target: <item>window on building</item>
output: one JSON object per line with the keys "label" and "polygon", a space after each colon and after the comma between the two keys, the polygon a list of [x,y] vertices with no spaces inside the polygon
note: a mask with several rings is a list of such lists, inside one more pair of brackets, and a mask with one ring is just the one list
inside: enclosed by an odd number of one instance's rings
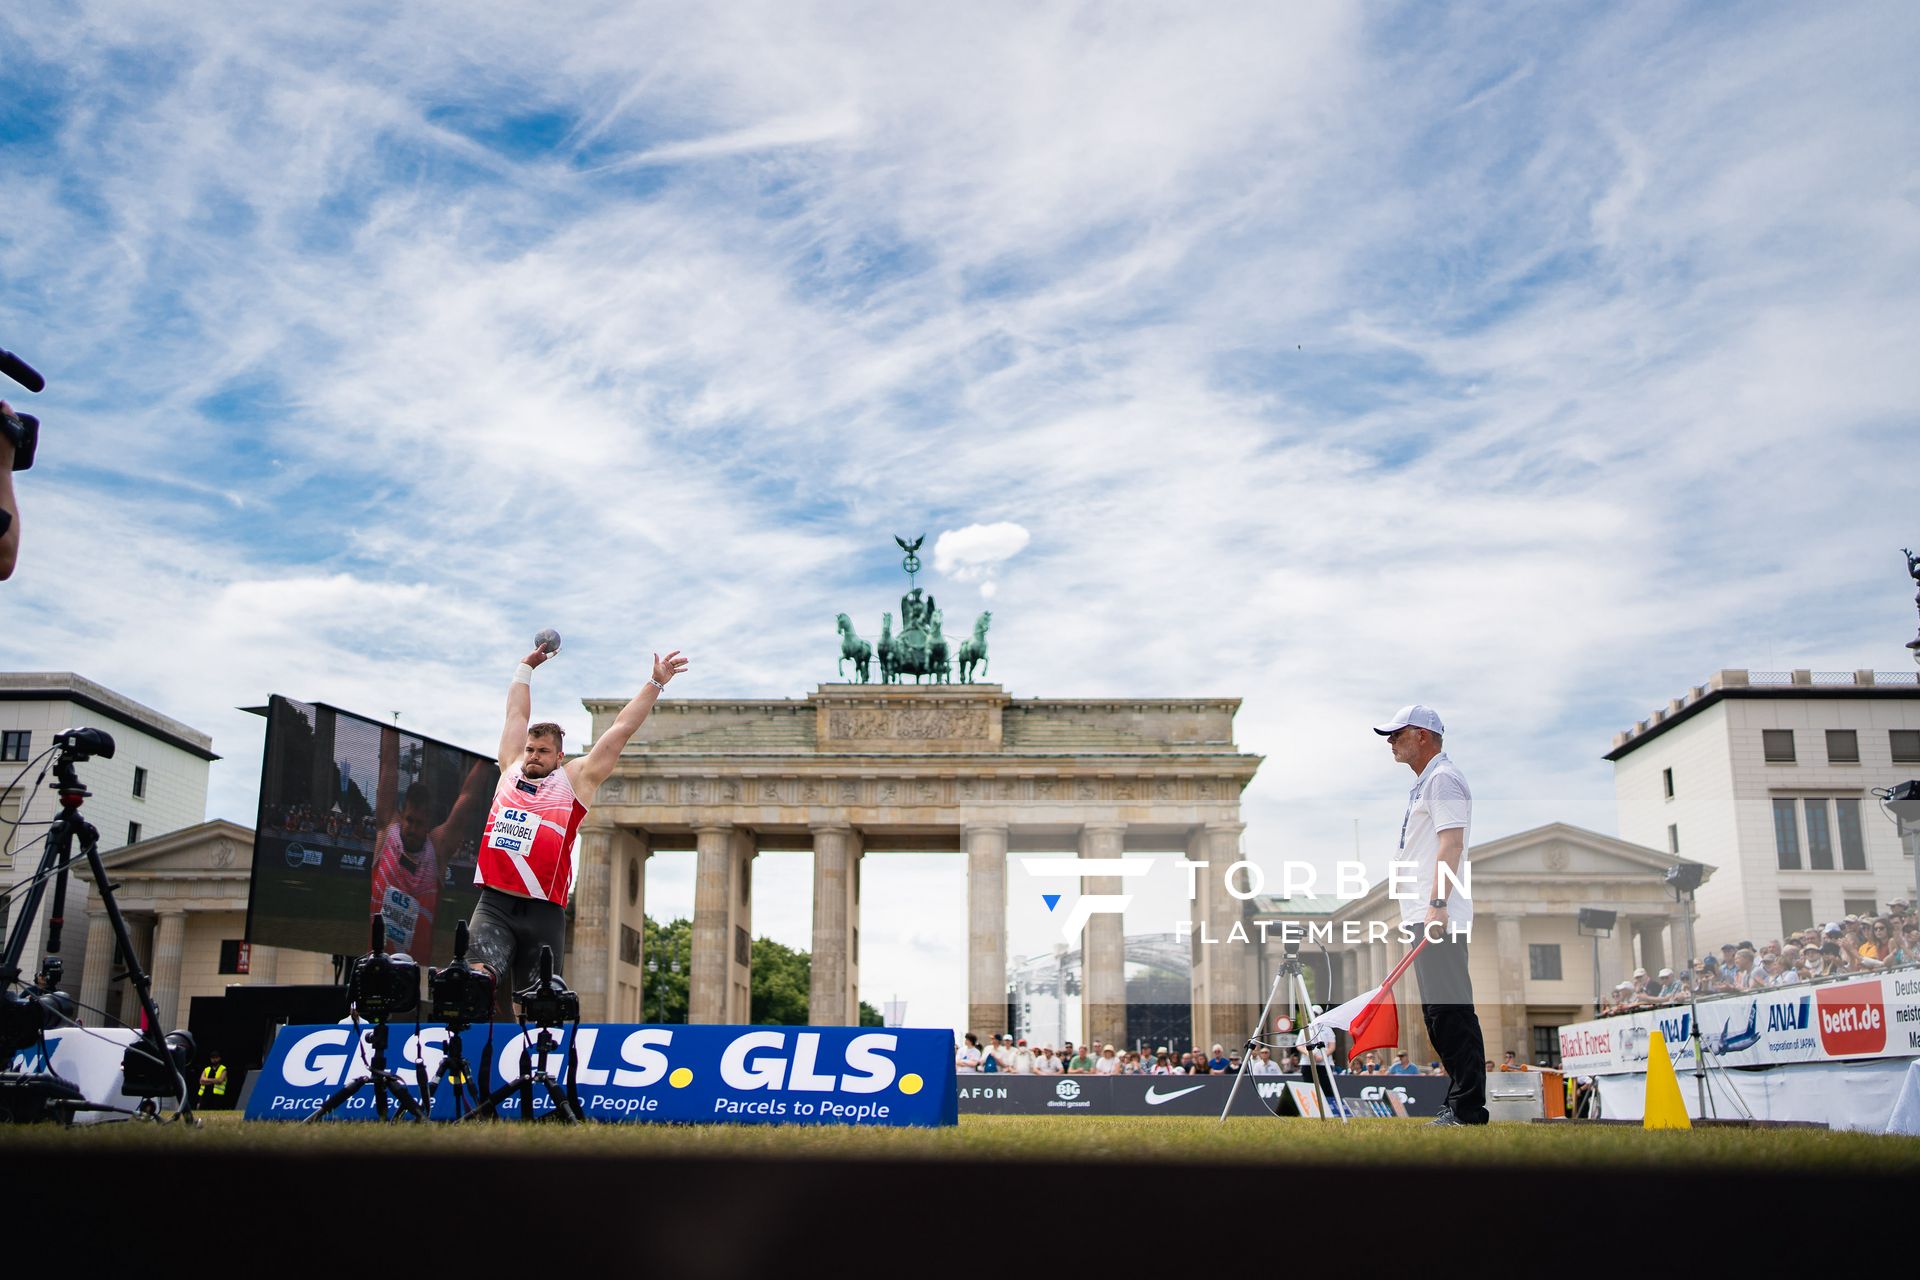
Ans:
{"label": "window on building", "polygon": [[1562,979],[1561,950],[1559,944],[1529,943],[1529,971],[1531,980],[1556,981]]}
{"label": "window on building", "polygon": [[26,761],[30,758],[31,730],[7,730],[0,732],[0,761]]}
{"label": "window on building", "polygon": [[1827,730],[1825,734],[1828,764],[1859,764],[1858,736],[1855,730]]}
{"label": "window on building", "polygon": [[1532,1029],[1532,1062],[1536,1065],[1543,1063],[1552,1068],[1558,1068],[1561,1062],[1560,1055],[1559,1027],[1535,1025]]}
{"label": "window on building", "polygon": [[1783,898],[1780,902],[1780,913],[1783,932],[1789,934],[1812,928],[1814,924],[1812,901],[1806,898]]}
{"label": "window on building", "polygon": [[129,822],[126,842],[127,846],[140,842],[142,828],[140,822]]}
{"label": "window on building", "polygon": [[1876,899],[1872,897],[1850,897],[1843,899],[1843,914],[1870,917],[1878,915]]}
{"label": "window on building", "polygon": [[1769,763],[1793,763],[1796,759],[1793,730],[1789,729],[1763,729],[1763,753],[1765,761]]}
{"label": "window on building", "polygon": [[1670,767],[1662,770],[1664,796],[1668,799],[1674,798],[1675,794],[1673,771]]}
{"label": "window on building", "polygon": [[223,940],[221,944],[218,973],[225,975],[244,975],[250,973],[250,944],[244,940]]}
{"label": "window on building", "polygon": [[1670,853],[1678,854],[1680,850],[1677,829],[1677,824],[1669,824],[1667,829],[1669,848]]}
{"label": "window on building", "polygon": [[1841,867],[1848,870],[1866,870],[1866,864],[1861,823],[1860,800],[1853,798],[1838,798],[1834,802],[1841,854]]}
{"label": "window on building", "polygon": [[1920,730],[1896,730],[1889,730],[1891,756],[1894,763],[1920,763]]}
{"label": "window on building", "polygon": [[1776,839],[1777,860],[1779,869],[1801,869],[1801,858],[1796,809],[1796,802],[1790,799],[1774,799],[1773,804]]}
{"label": "window on building", "polygon": [[630,926],[623,923],[620,927],[620,957],[622,962],[631,965],[639,965],[642,953],[642,935]]}
{"label": "window on building", "polygon": [[747,930],[736,925],[735,936],[735,961],[743,966],[751,964],[751,940]]}
{"label": "window on building", "polygon": [[132,795],[136,798],[144,798],[146,793],[147,775],[147,770],[143,767],[136,766],[134,770]]}
{"label": "window on building", "polygon": [[1810,798],[1802,801],[1806,820],[1808,858],[1810,868],[1814,870],[1833,870],[1832,834],[1828,816],[1828,800]]}

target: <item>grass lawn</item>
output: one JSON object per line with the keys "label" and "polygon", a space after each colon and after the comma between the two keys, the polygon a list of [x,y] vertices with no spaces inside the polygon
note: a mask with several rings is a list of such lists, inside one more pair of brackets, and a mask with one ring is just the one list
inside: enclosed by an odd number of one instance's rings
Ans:
{"label": "grass lawn", "polygon": [[475,1126],[248,1123],[232,1113],[218,1113],[196,1132],[173,1125],[122,1123],[66,1130],[50,1127],[18,1128],[7,1135],[10,1148],[91,1148],[106,1156],[131,1149],[217,1152],[456,1155],[467,1152],[656,1157],[805,1157],[839,1161],[881,1157],[937,1161],[1084,1160],[1189,1161],[1246,1164],[1379,1164],[1593,1166],[1781,1167],[1783,1161],[1803,1170],[1920,1175],[1920,1139],[1806,1129],[1707,1129],[1681,1133],[1573,1124],[1500,1124],[1477,1129],[1431,1129],[1420,1120],[1372,1119],[1343,1124],[1301,1119],[1146,1117],[1042,1117],[964,1116],[956,1129],[899,1129],[834,1126],[592,1124],[580,1127],[495,1121]]}

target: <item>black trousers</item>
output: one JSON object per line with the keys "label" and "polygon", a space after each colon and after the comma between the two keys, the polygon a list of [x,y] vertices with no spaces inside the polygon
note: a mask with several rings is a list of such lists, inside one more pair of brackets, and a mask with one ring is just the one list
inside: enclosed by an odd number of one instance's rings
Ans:
{"label": "black trousers", "polygon": [[556,975],[564,972],[565,910],[557,904],[510,895],[484,886],[469,922],[469,960],[489,965],[498,976],[496,1009],[511,1021],[511,996],[531,984],[542,943],[552,948]]}
{"label": "black trousers", "polygon": [[1446,1102],[1458,1120],[1472,1125],[1487,1122],[1484,1039],[1474,1006],[1468,963],[1468,946],[1465,937],[1448,937],[1442,941],[1431,942],[1415,957],[1414,968],[1421,989],[1425,1029],[1450,1080]]}

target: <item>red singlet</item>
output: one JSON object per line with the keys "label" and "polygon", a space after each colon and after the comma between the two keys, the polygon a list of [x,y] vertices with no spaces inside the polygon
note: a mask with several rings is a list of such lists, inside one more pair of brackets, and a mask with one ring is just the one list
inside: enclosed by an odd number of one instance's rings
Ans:
{"label": "red singlet", "polygon": [[502,775],[481,839],[474,883],[507,893],[550,901],[563,907],[567,904],[573,873],[573,844],[587,808],[576,796],[564,766],[537,780],[526,778],[518,761]]}
{"label": "red singlet", "polygon": [[[428,959],[441,874],[439,859],[430,837],[415,854],[404,850],[398,819],[387,827],[375,860],[372,876],[372,898],[374,909],[383,916],[390,952],[407,952],[417,960]],[[401,858],[414,862],[414,871],[408,872]]]}

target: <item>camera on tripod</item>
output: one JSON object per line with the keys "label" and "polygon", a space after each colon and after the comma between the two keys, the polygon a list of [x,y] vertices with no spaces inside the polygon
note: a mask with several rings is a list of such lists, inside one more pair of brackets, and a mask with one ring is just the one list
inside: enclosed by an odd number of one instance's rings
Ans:
{"label": "camera on tripod", "polygon": [[578,1022],[581,1017],[579,997],[553,971],[552,947],[542,944],[539,959],[538,975],[528,987],[514,994],[514,1002],[521,1007],[522,1018],[545,1029],[567,1022]]}
{"label": "camera on tripod", "polygon": [[456,1032],[474,1024],[491,1022],[496,994],[496,983],[487,971],[471,965],[466,958],[468,947],[468,926],[464,920],[456,923],[453,959],[444,968],[428,971],[431,1020],[445,1024]]}
{"label": "camera on tripod", "polygon": [[349,1000],[362,1017],[373,1022],[384,1022],[395,1016],[412,1012],[419,1007],[420,971],[418,964],[406,953],[386,954],[384,950],[384,920],[376,915],[372,923],[372,939],[369,953],[356,961],[349,984]]}
{"label": "camera on tripod", "polygon": [[104,759],[114,758],[116,748],[113,738],[103,730],[89,727],[70,728],[55,735],[54,744],[64,755],[67,761],[74,763],[86,762],[97,756]]}

